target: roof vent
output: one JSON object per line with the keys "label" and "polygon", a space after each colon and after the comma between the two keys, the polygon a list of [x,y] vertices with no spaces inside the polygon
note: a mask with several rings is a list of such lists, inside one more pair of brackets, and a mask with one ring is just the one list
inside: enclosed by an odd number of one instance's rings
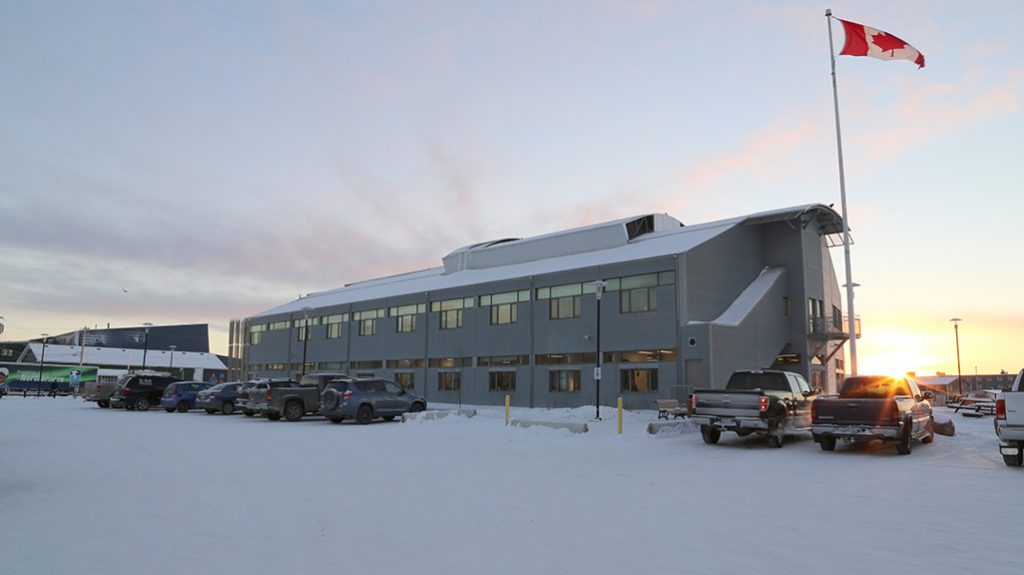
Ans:
{"label": "roof vent", "polygon": [[632,240],[642,235],[655,231],[654,215],[646,215],[626,223],[626,228],[628,240]]}

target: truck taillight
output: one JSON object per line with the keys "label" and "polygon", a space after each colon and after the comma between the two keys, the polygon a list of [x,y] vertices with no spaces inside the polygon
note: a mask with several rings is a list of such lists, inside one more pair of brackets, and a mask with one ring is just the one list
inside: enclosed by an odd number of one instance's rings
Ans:
{"label": "truck taillight", "polygon": [[768,396],[761,396],[760,399],[759,408],[760,412],[765,413],[768,409],[770,400]]}
{"label": "truck taillight", "polygon": [[1000,398],[996,400],[995,417],[998,419],[1006,419],[1006,412],[1005,399]]}
{"label": "truck taillight", "polygon": [[272,399],[272,395],[273,391],[272,389],[268,389],[265,397],[267,401],[271,401]]}
{"label": "truck taillight", "polygon": [[697,399],[695,394],[691,394],[690,398],[689,407],[690,415],[692,416],[696,409],[697,405]]}
{"label": "truck taillight", "polygon": [[348,390],[344,392],[343,396],[343,400],[349,400],[353,393],[351,390]]}
{"label": "truck taillight", "polygon": [[815,401],[812,401],[811,406],[811,414],[812,422],[818,421],[817,420],[817,406]]}

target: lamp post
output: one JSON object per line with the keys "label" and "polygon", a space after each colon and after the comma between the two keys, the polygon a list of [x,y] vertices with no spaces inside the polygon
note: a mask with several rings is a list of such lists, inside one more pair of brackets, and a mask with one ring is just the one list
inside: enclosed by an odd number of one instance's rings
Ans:
{"label": "lamp post", "polygon": [[39,369],[38,376],[37,393],[37,397],[41,396],[40,395],[40,391],[42,386],[43,378],[43,369],[45,357],[45,353],[46,345],[49,334],[47,333],[42,333],[41,335],[43,339],[42,342],[42,349],[40,359]]}
{"label": "lamp post", "polygon": [[174,352],[176,348],[176,345],[169,345],[170,355],[169,368],[169,372],[170,370],[173,374],[173,358]]}
{"label": "lamp post", "polygon": [[594,374],[595,378],[595,387],[596,391],[595,400],[595,419],[600,421],[600,391],[602,375],[602,369],[603,361],[601,349],[601,304],[603,292],[607,284],[602,280],[594,281],[597,313],[596,314],[596,365]]}
{"label": "lamp post", "polygon": [[148,338],[150,329],[153,324],[148,322],[141,324],[145,327],[144,348],[144,352],[142,364],[142,368],[143,372],[146,368],[146,361],[148,349]]}
{"label": "lamp post", "polygon": [[961,367],[959,343],[958,328],[959,322],[963,321],[960,317],[955,317],[948,320],[954,323],[956,346],[958,373],[958,384],[959,394],[962,398],[963,392],[963,385],[961,373]]}
{"label": "lamp post", "polygon": [[312,309],[307,306],[302,309],[304,317],[302,330],[303,340],[303,350],[301,376],[302,378],[306,373],[307,352],[309,336],[309,313]]}

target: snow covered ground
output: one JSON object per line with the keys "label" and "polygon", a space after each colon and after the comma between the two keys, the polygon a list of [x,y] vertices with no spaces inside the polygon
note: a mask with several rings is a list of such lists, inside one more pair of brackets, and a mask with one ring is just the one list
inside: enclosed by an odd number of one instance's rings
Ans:
{"label": "snow covered ground", "polygon": [[[644,431],[655,411],[627,412],[623,436],[615,434],[614,409],[606,408],[589,433],[503,426],[501,408],[480,408],[477,418],[449,417],[432,421],[333,425],[319,418],[292,423],[234,416],[103,410],[74,398],[9,398],[0,399],[0,574],[319,574],[338,572],[538,574],[745,573],[912,574],[1019,573],[1024,566],[1020,542],[1021,513],[1014,494],[1021,492],[1024,470],[1003,466],[990,418],[972,419],[953,414],[957,437],[938,437],[932,445],[915,444],[911,456],[896,456],[892,447],[838,447],[835,453],[821,452],[809,437],[790,439],[782,450],[769,449],[762,440],[725,434],[719,446],[706,446],[691,426],[652,437]],[[571,410],[513,410],[513,418],[589,422],[594,408]]]}

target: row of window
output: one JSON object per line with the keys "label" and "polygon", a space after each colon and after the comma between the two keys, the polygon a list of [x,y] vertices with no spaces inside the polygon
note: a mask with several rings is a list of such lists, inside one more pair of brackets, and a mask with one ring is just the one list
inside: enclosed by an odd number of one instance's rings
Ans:
{"label": "row of window", "polygon": [[[472,356],[462,357],[431,358],[426,362],[422,359],[356,360],[349,362],[333,362],[307,363],[305,372],[316,370],[334,371],[390,369],[420,369],[426,366],[433,368],[511,367],[531,365],[529,355],[513,355],[509,356],[477,356],[475,363]],[[603,363],[615,364],[622,363],[646,363],[675,361],[677,356],[674,349],[657,349],[651,350],[610,351],[603,353]],[[536,354],[534,365],[587,365],[596,364],[597,354],[593,352],[576,353]],[[259,373],[266,371],[283,371],[289,368],[288,364],[279,363],[249,365],[250,372]],[[293,370],[301,370],[301,364],[290,364]]]}
{"label": "row of window", "polygon": [[[426,313],[427,303],[419,303],[393,307],[377,309],[294,320],[290,322],[286,320],[249,326],[250,343],[259,344],[264,331],[288,329],[289,325],[300,329],[299,341],[305,341],[309,326],[327,325],[327,340],[342,336],[341,324],[351,321],[359,322],[359,336],[376,334],[376,324],[373,320],[389,317],[396,317],[396,331],[401,334],[415,331],[417,315]],[[429,302],[431,311],[440,314],[440,329],[455,329],[463,326],[463,311],[478,303],[480,307],[490,307],[490,324],[497,325],[517,323],[518,303],[530,302],[530,289]],[[604,290],[610,292],[620,291],[620,313],[637,313],[657,310],[657,286],[675,284],[675,272],[663,272],[607,279],[604,283]],[[536,288],[536,300],[549,300],[549,319],[563,319],[581,317],[581,294],[596,293],[595,282],[580,282],[555,286]]]}
{"label": "row of window", "polygon": [[[620,391],[642,393],[658,391],[658,369],[630,369],[620,371]],[[574,393],[582,391],[581,370],[551,370],[549,374],[549,392],[557,392]],[[488,390],[494,392],[516,392],[517,373],[513,371],[493,371],[488,374]],[[439,372],[437,376],[437,391],[461,391],[461,372]],[[413,373],[401,373],[403,384],[409,387],[413,385]]]}

